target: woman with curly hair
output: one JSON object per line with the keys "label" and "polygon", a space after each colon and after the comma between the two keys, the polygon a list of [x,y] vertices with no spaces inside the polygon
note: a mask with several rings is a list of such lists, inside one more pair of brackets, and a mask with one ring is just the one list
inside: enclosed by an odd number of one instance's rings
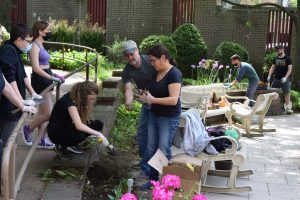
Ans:
{"label": "woman with curly hair", "polygon": [[86,137],[94,135],[94,136],[102,138],[103,145],[108,146],[108,141],[106,138],[100,131],[102,129],[103,123],[97,120],[93,121],[91,117],[93,106],[97,98],[98,90],[97,86],[94,82],[86,81],[77,83],[73,86],[70,92],[66,94],[56,102],[54,106],[50,117],[49,122],[47,129],[49,138],[55,145],[55,149],[60,158],[65,160],[72,159],[72,155],[67,149],[67,147],[73,146],[78,144],[82,142]]}

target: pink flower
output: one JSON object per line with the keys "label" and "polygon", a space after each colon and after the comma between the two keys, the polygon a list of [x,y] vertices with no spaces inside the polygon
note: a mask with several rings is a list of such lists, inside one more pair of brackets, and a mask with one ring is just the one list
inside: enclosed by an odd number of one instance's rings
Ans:
{"label": "pink flower", "polygon": [[178,189],[180,188],[180,179],[179,177],[175,175],[170,175],[168,174],[164,176],[162,180],[162,183],[165,188],[169,188]]}
{"label": "pink flower", "polygon": [[206,196],[199,194],[195,195],[192,199],[193,200],[207,200]]}
{"label": "pink flower", "polygon": [[219,68],[220,69],[224,68],[224,66],[222,65],[220,65]]}
{"label": "pink flower", "polygon": [[228,66],[227,64],[226,69],[230,68],[229,64]]}
{"label": "pink flower", "polygon": [[195,65],[191,65],[191,67],[193,70],[196,66]]}
{"label": "pink flower", "polygon": [[138,199],[134,194],[127,192],[129,193],[125,193],[120,199],[121,200],[138,200]]}

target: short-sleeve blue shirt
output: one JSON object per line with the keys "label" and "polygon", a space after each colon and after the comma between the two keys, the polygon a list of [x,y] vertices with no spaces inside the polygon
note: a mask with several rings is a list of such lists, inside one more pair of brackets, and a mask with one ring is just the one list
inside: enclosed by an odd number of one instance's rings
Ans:
{"label": "short-sleeve blue shirt", "polygon": [[249,83],[255,83],[259,82],[259,78],[255,70],[250,64],[245,62],[241,62],[241,63],[238,75],[236,79],[239,83],[245,76],[249,81]]}

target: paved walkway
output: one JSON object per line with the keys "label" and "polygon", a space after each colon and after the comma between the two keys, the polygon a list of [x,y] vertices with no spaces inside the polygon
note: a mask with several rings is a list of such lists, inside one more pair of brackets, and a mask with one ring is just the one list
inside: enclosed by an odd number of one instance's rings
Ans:
{"label": "paved walkway", "polygon": [[[239,178],[237,182],[238,185],[252,185],[253,191],[248,193],[232,194],[221,194],[207,193],[205,194],[209,200],[283,200],[300,200],[300,114],[295,114],[293,115],[285,115],[268,117],[265,119],[267,128],[274,128],[278,130],[273,133],[266,133],[264,137],[258,137],[249,139],[244,137],[240,140],[247,144],[248,149],[246,162],[242,167],[242,169],[253,169],[254,174],[249,176],[250,177]],[[210,183],[224,185],[226,180],[225,178],[215,177],[210,177],[208,180]]]}
{"label": "paved walkway", "polygon": [[[253,191],[248,193],[230,194],[205,193],[209,200],[300,200],[300,114],[286,115],[266,117],[266,128],[276,128],[278,132],[272,133],[266,133],[264,137],[254,138],[240,138],[246,144],[248,149],[246,162],[241,169],[254,169],[254,174],[247,177],[239,178],[237,184],[240,185],[252,185]],[[21,185],[21,190],[18,194],[18,199],[23,200],[34,200],[41,199],[45,200],[54,199],[77,199],[80,195],[78,192],[81,186],[76,184],[72,185],[56,185],[47,189],[48,193],[45,193],[46,184],[41,181],[40,173],[52,166],[55,161],[55,154],[53,151],[41,150],[37,150],[26,172]],[[84,76],[76,75],[71,78],[67,79],[65,84],[62,85],[63,91],[68,91],[75,82],[84,80]],[[225,185],[227,179],[219,177],[208,177],[208,182],[214,184]],[[22,163],[22,157],[26,150],[18,147],[17,160],[17,164]],[[70,194],[69,198],[59,196],[64,193]],[[51,198],[47,198],[49,194],[53,194]],[[26,71],[31,72],[27,67]],[[56,198],[53,197],[57,193]]]}

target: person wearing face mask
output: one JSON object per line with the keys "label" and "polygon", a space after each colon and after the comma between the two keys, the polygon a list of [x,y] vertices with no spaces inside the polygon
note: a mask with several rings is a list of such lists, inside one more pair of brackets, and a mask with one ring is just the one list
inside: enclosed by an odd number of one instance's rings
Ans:
{"label": "person wearing face mask", "polygon": [[[18,24],[11,28],[10,36],[10,40],[6,41],[0,49],[0,68],[5,78],[12,88],[17,98],[24,104],[33,106],[35,105],[34,101],[30,100],[24,100],[26,97],[26,88],[31,95],[32,99],[42,99],[42,97],[35,92],[31,85],[25,72],[24,66],[22,62],[20,54],[29,52],[32,46],[32,38],[30,35],[30,31],[25,24]],[[0,130],[1,138],[4,144],[8,141],[7,140],[15,127],[22,113],[21,112],[15,113],[11,112],[18,108],[12,103],[5,96],[1,98],[0,105]]]}
{"label": "person wearing face mask", "polygon": [[[44,90],[55,81],[59,83],[59,84],[64,82],[64,77],[52,72],[49,64],[50,56],[46,49],[44,48],[43,43],[45,40],[49,40],[51,36],[50,27],[49,23],[42,21],[38,21],[33,24],[32,31],[33,37],[32,48],[30,52],[30,58],[32,69],[31,82],[32,86],[36,92],[40,94]],[[23,126],[23,137],[25,145],[31,146],[33,141],[32,133],[35,128],[38,127],[38,134],[42,134],[41,132],[46,125],[46,123],[49,119],[53,105],[51,96],[52,90],[44,94],[44,102],[39,105],[39,112],[29,124]],[[38,148],[54,149],[54,146],[47,137],[43,137],[38,145]]]}
{"label": "person wearing face mask", "polygon": [[[131,111],[134,98],[133,89],[135,87],[140,90],[143,91],[149,88],[154,72],[154,68],[151,64],[148,55],[140,55],[138,50],[137,45],[133,40],[129,40],[124,43],[123,50],[123,54],[126,61],[128,62],[124,68],[122,74],[122,79],[124,86],[125,92],[124,96],[125,100],[125,106],[128,111]],[[147,163],[145,159],[146,149],[147,145],[148,131],[148,122],[149,110],[150,108],[148,104],[144,103],[141,108],[141,114],[139,119],[139,123],[137,133],[137,138],[139,150],[139,155],[142,159],[140,163],[141,169],[140,173],[134,178],[138,179],[147,178],[149,174],[150,167]]]}
{"label": "person wearing face mask", "polygon": [[268,79],[267,79],[269,83],[271,82],[271,78],[274,73],[274,75],[272,85],[272,87],[277,88],[281,88],[283,92],[284,96],[284,101],[285,99],[284,106],[285,111],[288,115],[293,113],[292,107],[292,103],[290,99],[290,93],[292,77],[292,62],[289,56],[287,56],[284,52],[284,47],[280,45],[275,47],[275,49],[278,56],[273,60],[273,63],[269,71]]}
{"label": "person wearing face mask", "polygon": [[[254,100],[253,98],[258,85],[259,79],[259,78],[255,70],[250,64],[245,62],[241,62],[241,58],[239,55],[235,54],[230,58],[231,60],[231,64],[232,64],[236,67],[238,67],[238,74],[236,78],[229,86],[230,87],[239,82],[245,77],[248,79],[249,83],[246,91],[246,95],[250,100]],[[254,103],[255,102],[251,101],[250,101],[249,106],[253,107]]]}

